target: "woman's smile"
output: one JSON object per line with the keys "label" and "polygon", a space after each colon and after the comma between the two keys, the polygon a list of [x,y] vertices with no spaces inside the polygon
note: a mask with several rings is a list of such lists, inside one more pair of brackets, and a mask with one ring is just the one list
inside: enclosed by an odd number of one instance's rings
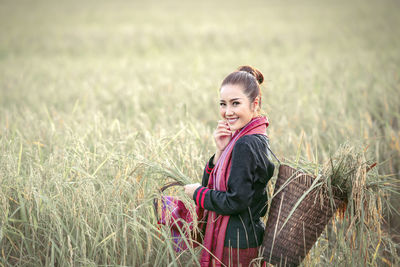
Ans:
{"label": "woman's smile", "polygon": [[228,123],[231,125],[235,123],[238,119],[237,117],[235,118],[227,118]]}

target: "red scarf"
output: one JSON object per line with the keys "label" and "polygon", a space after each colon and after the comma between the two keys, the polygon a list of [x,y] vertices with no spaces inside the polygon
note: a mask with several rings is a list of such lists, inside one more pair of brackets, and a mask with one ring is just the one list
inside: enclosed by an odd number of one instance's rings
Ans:
{"label": "red scarf", "polygon": [[[231,167],[232,152],[235,144],[239,138],[246,135],[259,134],[266,135],[266,128],[268,127],[269,123],[266,117],[255,117],[241,129],[236,131],[215,165],[210,175],[207,188],[225,192],[227,191],[227,185]],[[216,214],[214,211],[207,211],[208,215],[205,234],[203,242],[204,249],[202,250],[200,262],[202,267],[211,266],[221,266],[220,260],[223,258],[224,243],[226,230],[230,216],[228,215],[225,216]],[[213,256],[208,251],[214,254],[219,260],[215,259],[215,265],[212,263]]]}

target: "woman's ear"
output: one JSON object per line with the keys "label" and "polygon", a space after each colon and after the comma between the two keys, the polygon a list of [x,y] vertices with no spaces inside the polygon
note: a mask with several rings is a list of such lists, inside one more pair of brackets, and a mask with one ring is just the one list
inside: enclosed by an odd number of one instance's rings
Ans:
{"label": "woman's ear", "polygon": [[252,106],[252,110],[253,112],[258,111],[259,107],[259,97],[257,96],[253,102]]}

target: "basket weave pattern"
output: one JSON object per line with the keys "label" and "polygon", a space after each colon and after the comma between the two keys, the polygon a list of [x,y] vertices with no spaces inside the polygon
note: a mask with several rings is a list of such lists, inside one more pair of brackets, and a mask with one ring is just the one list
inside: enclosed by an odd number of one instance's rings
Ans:
{"label": "basket weave pattern", "polygon": [[334,198],[334,209],[332,206],[329,197],[326,195],[321,198],[315,189],[308,193],[294,211],[284,226],[284,224],[290,213],[297,202],[310,187],[315,179],[310,175],[300,172],[293,168],[286,165],[280,165],[278,177],[276,182],[274,194],[286,183],[285,187],[273,198],[270,209],[266,228],[263,241],[263,257],[265,261],[280,266],[296,266],[300,264],[320,235],[338,207],[344,202],[338,198]]}

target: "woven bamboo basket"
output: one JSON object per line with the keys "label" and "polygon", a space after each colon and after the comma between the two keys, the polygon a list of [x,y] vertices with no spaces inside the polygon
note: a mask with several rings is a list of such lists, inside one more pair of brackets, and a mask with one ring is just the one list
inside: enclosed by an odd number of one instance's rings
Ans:
{"label": "woven bamboo basket", "polygon": [[308,192],[306,196],[295,209],[291,216],[290,214],[298,201],[310,188],[314,180],[312,176],[299,171],[287,165],[280,165],[278,176],[275,187],[274,193],[275,197],[272,200],[263,241],[263,257],[266,262],[280,266],[298,266],[302,261],[316,241],[335,212],[337,208],[344,204],[344,197],[335,191],[333,194],[333,203],[327,194],[322,194],[314,189]]}

